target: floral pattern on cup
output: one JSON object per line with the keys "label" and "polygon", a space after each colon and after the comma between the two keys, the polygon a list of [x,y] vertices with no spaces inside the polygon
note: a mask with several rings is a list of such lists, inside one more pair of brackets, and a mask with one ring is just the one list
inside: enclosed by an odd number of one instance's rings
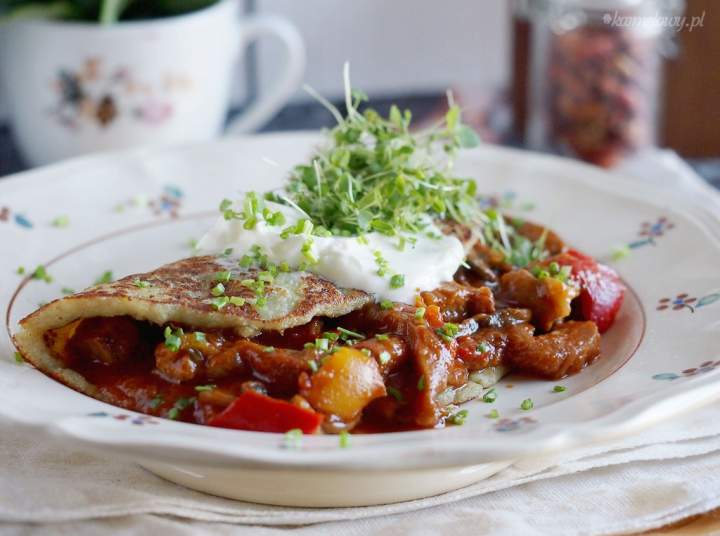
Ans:
{"label": "floral pattern on cup", "polygon": [[672,381],[677,379],[695,376],[707,373],[712,371],[719,367],[720,367],[720,360],[713,361],[711,360],[702,363],[697,367],[686,369],[678,373],[661,373],[653,375],[651,379],[663,381]]}
{"label": "floral pattern on cup", "polygon": [[688,310],[693,313],[699,308],[708,306],[720,300],[720,292],[713,292],[699,298],[691,296],[687,293],[679,293],[673,298],[664,297],[659,299],[656,310],[660,311],[671,310],[675,311]]}
{"label": "floral pattern on cup", "polygon": [[61,68],[51,85],[58,96],[57,104],[49,111],[59,124],[71,130],[78,130],[88,124],[94,124],[105,129],[122,116],[127,116],[137,121],[152,125],[160,125],[172,118],[174,111],[173,105],[169,96],[176,91],[186,91],[193,85],[187,77],[176,75],[166,75],[160,84],[150,84],[137,79],[127,67],[106,68],[101,58],[87,58],[79,69]]}

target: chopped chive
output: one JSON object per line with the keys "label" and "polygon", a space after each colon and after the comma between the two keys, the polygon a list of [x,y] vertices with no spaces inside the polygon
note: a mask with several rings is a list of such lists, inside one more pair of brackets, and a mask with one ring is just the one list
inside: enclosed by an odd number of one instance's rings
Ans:
{"label": "chopped chive", "polygon": [[61,289],[61,293],[65,295],[71,295],[75,293],[75,290],[71,288],[67,287],[62,287]]}
{"label": "chopped chive", "polygon": [[236,296],[232,296],[230,297],[229,298],[229,303],[236,306],[242,306],[246,303],[246,299],[242,297]]}
{"label": "chopped chive", "polygon": [[477,346],[476,351],[483,354],[489,352],[491,348],[489,344],[485,342],[482,342]]}
{"label": "chopped chive", "polygon": [[206,392],[211,391],[217,387],[215,384],[208,384],[206,385],[199,385],[194,387],[195,391],[200,392]]}
{"label": "chopped chive", "polygon": [[217,283],[211,290],[211,294],[216,297],[223,296],[225,292],[225,288],[223,284],[221,283]]}
{"label": "chopped chive", "polygon": [[497,397],[497,393],[495,389],[496,388],[491,388],[490,390],[485,393],[484,394],[482,398],[483,402],[488,403],[492,403],[496,401]]}
{"label": "chopped chive", "polygon": [[164,401],[164,400],[162,396],[163,395],[157,394],[150,402],[149,404],[152,409],[157,409]]}
{"label": "chopped chive", "polygon": [[467,409],[463,409],[458,411],[450,417],[450,422],[455,425],[463,425],[467,418],[469,413]]}
{"label": "chopped chive", "polygon": [[17,363],[24,363],[24,358],[23,358],[21,353],[17,351],[15,351],[14,354],[14,358]]}
{"label": "chopped chive", "polygon": [[399,402],[402,403],[404,402],[404,398],[400,390],[394,387],[390,386],[389,385],[386,389],[388,394],[394,398]]}
{"label": "chopped chive", "polygon": [[196,341],[199,342],[203,343],[207,342],[205,332],[195,331],[193,335]]}
{"label": "chopped chive", "polygon": [[323,351],[327,351],[329,347],[329,340],[325,338],[318,338],[316,339],[315,340],[315,346],[318,350]]}
{"label": "chopped chive", "polygon": [[182,340],[183,332],[181,328],[174,330],[169,326],[166,326],[164,333],[165,341],[164,343],[167,348],[173,352],[177,352],[180,348],[182,344]]}
{"label": "chopped chive", "polygon": [[390,287],[394,289],[400,288],[404,286],[405,284],[405,280],[404,275],[398,274],[394,274],[390,279]]}
{"label": "chopped chive", "polygon": [[425,389],[425,376],[423,375],[421,375],[417,383],[417,390],[422,391]]}
{"label": "chopped chive", "polygon": [[308,360],[308,365],[312,372],[314,373],[318,372],[319,368],[317,362],[314,360]]}
{"label": "chopped chive", "polygon": [[389,335],[385,333],[379,333],[375,335],[375,338],[379,341],[385,341],[389,339]]}
{"label": "chopped chive", "polygon": [[302,430],[298,428],[289,430],[285,434],[285,443],[286,447],[291,448],[299,448],[301,445],[303,434]]}
{"label": "chopped chive", "polygon": [[226,296],[221,296],[219,297],[213,298],[210,302],[211,306],[216,310],[220,310],[230,303],[230,298]]}
{"label": "chopped chive", "polygon": [[392,301],[390,300],[385,299],[380,302],[380,305],[381,309],[386,310],[393,309],[394,305]]}
{"label": "chopped chive", "polygon": [[232,276],[231,272],[229,271],[222,271],[214,273],[214,277],[215,281],[224,282],[229,282]]}
{"label": "chopped chive", "polygon": [[142,280],[138,278],[137,278],[133,280],[133,285],[139,288],[147,288],[151,286],[151,284],[147,281]]}
{"label": "chopped chive", "polygon": [[566,391],[567,387],[561,385],[557,385],[553,387],[553,392],[558,393]]}
{"label": "chopped chive", "polygon": [[496,409],[492,409],[488,414],[488,418],[495,419],[499,417],[499,411]]}
{"label": "chopped chive", "polygon": [[233,253],[234,249],[230,247],[226,248],[225,248],[222,254],[223,256],[227,257],[231,255]]}
{"label": "chopped chive", "polygon": [[19,275],[24,275],[26,271],[25,267],[21,266],[19,266],[16,270],[16,274]]}
{"label": "chopped chive", "polygon": [[416,310],[414,315],[416,320],[420,320],[423,319],[424,315],[425,315],[426,309],[425,307],[418,307]]}
{"label": "chopped chive", "polygon": [[56,217],[52,220],[51,225],[58,228],[62,228],[67,227],[70,223],[69,217],[65,215],[64,215]]}
{"label": "chopped chive", "polygon": [[527,411],[533,409],[534,405],[533,400],[528,398],[528,399],[523,400],[520,406],[521,410]]}
{"label": "chopped chive", "polygon": [[339,444],[340,448],[348,448],[350,445],[350,433],[346,430],[341,430],[339,434]]}

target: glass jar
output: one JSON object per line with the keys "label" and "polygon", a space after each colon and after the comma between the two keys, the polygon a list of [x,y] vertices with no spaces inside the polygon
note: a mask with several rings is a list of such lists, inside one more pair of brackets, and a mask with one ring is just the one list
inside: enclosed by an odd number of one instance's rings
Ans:
{"label": "glass jar", "polygon": [[683,11],[684,3],[679,0],[534,0],[529,7],[532,30],[530,107],[528,129],[528,141],[531,148],[560,153],[606,167],[612,166],[625,156],[656,143],[658,127],[658,106],[663,52],[668,50],[669,28],[667,17]]}

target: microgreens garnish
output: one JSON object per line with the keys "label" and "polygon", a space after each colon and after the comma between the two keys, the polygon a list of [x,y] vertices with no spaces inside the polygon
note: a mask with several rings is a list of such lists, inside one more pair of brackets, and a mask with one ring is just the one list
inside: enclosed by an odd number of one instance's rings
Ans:
{"label": "microgreens garnish", "polygon": [[95,285],[101,284],[105,284],[110,283],[114,280],[113,273],[111,270],[108,270],[104,272],[95,280]]}
{"label": "microgreens garnish", "polygon": [[538,240],[534,242],[524,236],[519,234],[513,226],[507,224],[504,217],[492,207],[484,212],[484,224],[479,238],[491,248],[503,254],[504,260],[513,266],[523,268],[534,262],[546,258],[548,253],[545,247],[545,243],[547,236],[547,230],[544,231]]}
{"label": "microgreens garnish", "polygon": [[366,337],[362,334],[357,332],[352,331],[342,327],[338,327],[337,329],[340,334],[340,337],[344,339],[351,338],[359,339],[363,339]]}
{"label": "microgreens garnish", "polygon": [[531,410],[534,406],[533,400],[529,398],[524,400],[523,400],[520,406],[521,409],[525,411]]}
{"label": "microgreens garnish", "polygon": [[[285,197],[269,193],[268,199],[290,205],[289,201],[307,215],[314,224],[322,226],[336,236],[359,236],[371,231],[393,236],[422,232],[428,225],[428,218],[450,218],[464,222],[476,221],[479,211],[475,198],[476,185],[474,181],[455,177],[452,173],[453,157],[459,148],[476,146],[479,142],[477,135],[461,122],[459,107],[452,102],[442,124],[430,129],[410,134],[411,113],[392,106],[386,119],[370,108],[359,111],[360,105],[368,99],[362,92],[351,90],[347,65],[345,75],[347,116],[343,117],[338,110],[321,99],[339,123],[329,133],[330,144],[317,153],[311,163],[297,166],[292,173]],[[440,149],[444,154],[445,163],[438,163]]]}
{"label": "microgreens garnish", "polygon": [[176,353],[180,348],[182,344],[182,338],[184,334],[182,328],[172,329],[171,326],[166,326],[164,330],[165,343],[164,343],[167,348]]}
{"label": "microgreens garnish", "polygon": [[47,283],[51,283],[53,280],[52,276],[50,276],[46,269],[43,265],[38,265],[31,275],[32,280],[33,279],[45,281]]}

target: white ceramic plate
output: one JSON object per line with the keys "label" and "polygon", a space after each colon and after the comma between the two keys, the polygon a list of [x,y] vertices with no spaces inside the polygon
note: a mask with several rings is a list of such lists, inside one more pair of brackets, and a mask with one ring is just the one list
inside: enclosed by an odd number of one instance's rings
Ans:
{"label": "white ceramic plate", "polygon": [[[563,159],[489,147],[462,154],[457,173],[478,179],[480,189],[505,210],[550,226],[575,247],[614,264],[630,289],[615,325],[603,338],[602,358],[581,373],[556,383],[508,376],[497,387],[496,403],[470,402],[468,422],[459,428],[351,437],[350,448],[340,448],[337,436],[304,437],[299,447],[288,445],[282,435],[226,430],[152,418],[112,407],[70,390],[28,366],[14,361],[9,337],[19,320],[43,302],[62,296],[62,288],[82,289],[109,269],[117,276],[149,270],[173,260],[191,255],[190,240],[199,238],[215,217],[218,200],[242,189],[270,189],[280,184],[290,166],[305,159],[318,135],[292,134],[239,139],[181,148],[90,157],[0,180],[0,302],[6,309],[7,332],[0,336],[0,415],[60,435],[73,443],[126,455],[168,478],[217,494],[284,504],[336,505],[387,502],[436,493],[483,478],[513,459],[586,444],[630,433],[720,397],[720,360],[717,331],[720,324],[720,221],[702,207],[681,203],[668,192],[642,187],[631,180]],[[50,284],[14,274],[19,265],[31,272],[39,264],[45,265],[53,280]],[[327,483],[351,473],[356,483],[351,495],[343,495]],[[613,247],[628,246],[632,255],[616,263],[609,260]],[[306,484],[301,493],[278,492],[292,479]],[[521,401],[531,398],[535,409],[521,411]],[[380,491],[377,477],[395,482]],[[489,419],[490,409],[497,409],[501,418]],[[565,392],[552,392],[557,383],[566,387]],[[248,484],[238,485],[239,474]]]}

